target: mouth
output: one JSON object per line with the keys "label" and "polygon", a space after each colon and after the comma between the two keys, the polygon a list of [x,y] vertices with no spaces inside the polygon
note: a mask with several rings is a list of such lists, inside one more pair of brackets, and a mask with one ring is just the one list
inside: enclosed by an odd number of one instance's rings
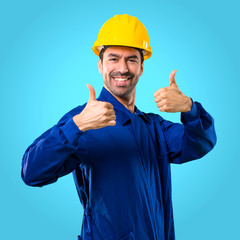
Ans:
{"label": "mouth", "polygon": [[132,77],[126,77],[120,76],[122,77],[112,77],[113,81],[116,86],[127,86],[131,78]]}

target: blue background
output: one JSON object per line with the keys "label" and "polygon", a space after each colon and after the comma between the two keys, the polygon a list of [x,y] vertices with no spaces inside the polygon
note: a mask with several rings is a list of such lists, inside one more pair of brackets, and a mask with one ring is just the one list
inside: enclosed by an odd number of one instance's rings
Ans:
{"label": "blue background", "polygon": [[[83,212],[75,188],[71,174],[60,179],[56,183],[40,188],[32,188],[25,185],[20,179],[21,160],[25,150],[39,135],[52,126],[68,111],[78,105],[84,104],[88,99],[89,94],[86,84],[90,83],[95,89],[98,96],[102,87],[102,79],[97,69],[97,58],[91,49],[99,30],[103,23],[114,15],[126,13],[138,17],[144,24],[148,30],[153,51],[153,56],[145,62],[145,69],[137,88],[136,104],[142,111],[159,113],[152,94],[158,89],[169,85],[169,75],[172,70],[177,69],[176,80],[180,88],[185,94],[202,103],[215,119],[218,141],[215,149],[202,159],[181,165],[172,165],[173,204],[177,240],[239,239],[239,204],[240,200],[239,187],[240,146],[239,141],[239,90],[240,38],[239,27],[240,23],[239,10],[240,5],[237,0],[219,1],[185,1],[100,1],[21,0],[9,0],[0,2],[0,55],[1,149],[0,153],[1,165],[0,182],[1,186],[0,211],[0,239],[36,240],[49,239],[65,240],[75,239],[80,232]],[[163,117],[179,123],[179,114],[163,113]]]}

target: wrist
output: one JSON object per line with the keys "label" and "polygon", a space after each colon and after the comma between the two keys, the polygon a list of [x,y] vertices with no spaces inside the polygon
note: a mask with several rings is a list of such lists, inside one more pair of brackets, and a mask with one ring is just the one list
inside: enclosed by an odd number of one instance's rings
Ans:
{"label": "wrist", "polygon": [[186,96],[185,106],[185,110],[182,112],[190,112],[192,108],[192,102],[191,98]]}
{"label": "wrist", "polygon": [[80,114],[76,115],[72,118],[73,120],[73,121],[79,129],[80,131],[85,132],[86,130],[85,126],[84,128],[84,123],[79,119],[79,115]]}
{"label": "wrist", "polygon": [[60,128],[63,134],[67,140],[71,145],[76,145],[79,138],[82,134],[83,132],[79,130],[79,129],[75,123],[74,123],[73,119],[69,119],[63,126],[60,126]]}

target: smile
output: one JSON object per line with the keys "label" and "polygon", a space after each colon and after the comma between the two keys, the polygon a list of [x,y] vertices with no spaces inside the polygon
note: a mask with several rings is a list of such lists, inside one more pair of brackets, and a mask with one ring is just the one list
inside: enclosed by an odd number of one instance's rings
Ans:
{"label": "smile", "polygon": [[126,81],[130,79],[130,76],[129,78],[123,77],[114,77],[112,78],[116,81],[122,82]]}
{"label": "smile", "polygon": [[131,77],[124,77],[120,76],[122,77],[112,77],[113,81],[113,83],[114,83],[116,87],[127,87],[129,84]]}

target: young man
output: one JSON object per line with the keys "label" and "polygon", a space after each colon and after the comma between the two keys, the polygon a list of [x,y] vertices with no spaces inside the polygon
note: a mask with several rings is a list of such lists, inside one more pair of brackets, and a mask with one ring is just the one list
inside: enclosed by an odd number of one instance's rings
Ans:
{"label": "young man", "polygon": [[154,95],[155,101],[160,112],[181,112],[181,118],[182,124],[174,123],[165,120],[158,114],[141,112],[135,105],[136,88],[138,80],[143,72],[143,62],[151,56],[152,52],[147,31],[141,22],[135,17],[125,14],[115,16],[107,21],[100,30],[97,40],[94,44],[93,50],[99,57],[98,68],[103,77],[104,86],[98,99],[96,99],[94,88],[88,84],[90,94],[88,102],[70,111],[55,125],[34,141],[26,151],[23,158],[22,177],[25,183],[32,186],[41,186],[55,182],[60,177],[72,172],[80,199],[84,209],[81,235],[77,238],[85,240],[126,240],[130,239],[145,240],[175,240],[171,192],[171,182],[170,163],[182,163],[202,157],[214,147],[216,140],[213,119],[198,102],[193,102],[192,99],[183,94],[175,82],[175,70],[170,75],[170,86],[155,91]]}

